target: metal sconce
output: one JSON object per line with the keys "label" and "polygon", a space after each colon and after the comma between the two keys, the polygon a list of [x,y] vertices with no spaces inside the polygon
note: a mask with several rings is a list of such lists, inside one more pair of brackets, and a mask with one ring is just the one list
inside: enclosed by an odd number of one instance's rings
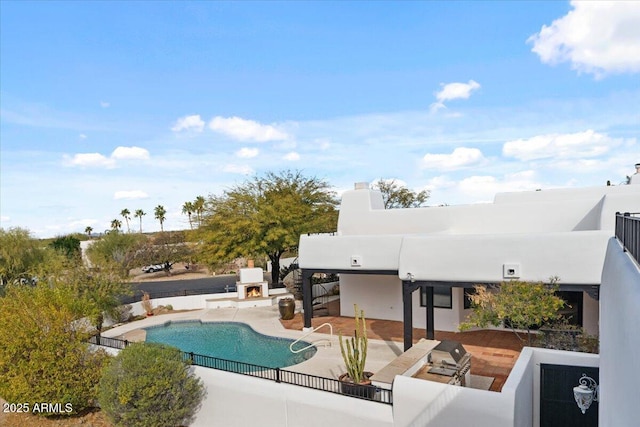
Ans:
{"label": "metal sconce", "polygon": [[593,401],[598,401],[599,397],[599,386],[595,380],[583,373],[583,374],[579,381],[579,385],[573,388],[574,398],[583,415],[586,411],[589,408]]}

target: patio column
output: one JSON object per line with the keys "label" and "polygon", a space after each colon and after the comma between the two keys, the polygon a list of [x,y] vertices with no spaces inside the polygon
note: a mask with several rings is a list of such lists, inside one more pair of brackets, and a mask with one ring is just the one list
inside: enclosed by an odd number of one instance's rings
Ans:
{"label": "patio column", "polygon": [[412,332],[413,328],[412,315],[412,293],[420,286],[410,281],[402,281],[403,297],[403,327],[404,349],[406,352],[413,344]]}
{"label": "patio column", "polygon": [[435,340],[434,321],[434,288],[431,286],[425,286],[424,289],[427,298],[426,305],[426,338],[430,340]]}
{"label": "patio column", "polygon": [[311,277],[313,276],[313,272],[306,270],[302,270],[302,288],[303,298],[304,324],[304,328],[311,328],[312,326],[313,309],[312,304],[312,290]]}

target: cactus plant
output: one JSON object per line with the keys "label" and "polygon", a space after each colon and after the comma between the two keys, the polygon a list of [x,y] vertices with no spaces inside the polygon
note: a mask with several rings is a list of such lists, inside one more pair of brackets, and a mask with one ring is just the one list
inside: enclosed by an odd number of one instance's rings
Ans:
{"label": "cactus plant", "polygon": [[339,338],[341,353],[347,369],[348,376],[355,384],[362,383],[368,379],[364,370],[366,361],[368,340],[366,326],[366,322],[363,310],[359,310],[357,305],[354,303],[355,319],[355,326],[354,337],[343,339],[342,333],[339,334]]}

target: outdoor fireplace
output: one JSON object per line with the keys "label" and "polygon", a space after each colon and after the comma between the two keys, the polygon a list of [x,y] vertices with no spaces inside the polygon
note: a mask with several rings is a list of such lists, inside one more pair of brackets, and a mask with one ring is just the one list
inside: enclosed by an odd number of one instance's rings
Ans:
{"label": "outdoor fireplace", "polygon": [[239,299],[264,298],[269,296],[268,283],[263,280],[263,270],[260,268],[244,268],[240,270],[240,280],[236,283],[236,287]]}

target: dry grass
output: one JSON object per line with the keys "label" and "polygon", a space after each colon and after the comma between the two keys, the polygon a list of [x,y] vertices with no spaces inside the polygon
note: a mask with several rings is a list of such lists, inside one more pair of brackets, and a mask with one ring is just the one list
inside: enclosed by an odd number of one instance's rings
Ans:
{"label": "dry grass", "polygon": [[[47,418],[31,414],[21,413],[8,413],[0,412],[0,426],[5,427],[113,427],[104,414],[98,410],[87,412],[83,414],[74,416],[65,416],[53,418]],[[0,398],[0,403],[3,408],[5,401]]]}

